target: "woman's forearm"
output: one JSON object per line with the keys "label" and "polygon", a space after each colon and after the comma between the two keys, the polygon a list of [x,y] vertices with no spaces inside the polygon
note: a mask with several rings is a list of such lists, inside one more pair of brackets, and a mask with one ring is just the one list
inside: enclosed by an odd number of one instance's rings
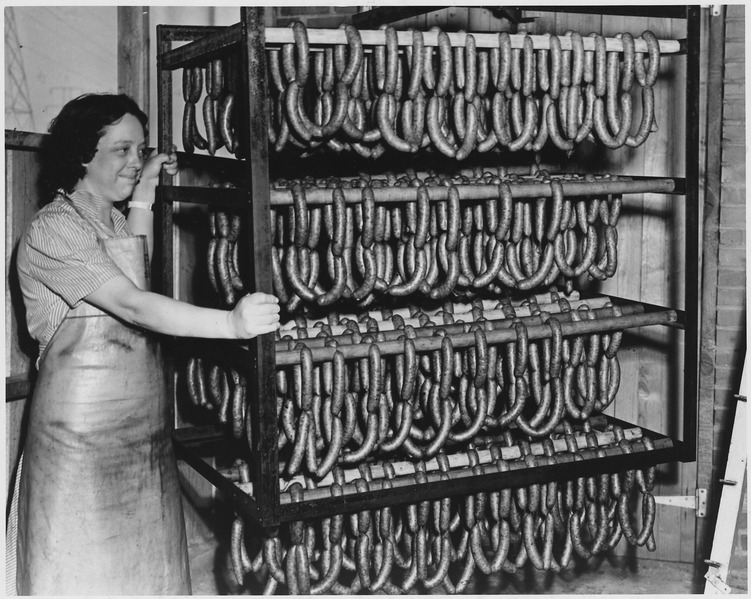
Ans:
{"label": "woman's forearm", "polygon": [[145,205],[153,206],[155,199],[156,181],[146,181],[142,180],[137,184],[130,201],[136,204],[130,206],[127,222],[133,234],[146,236],[149,257],[153,257],[153,240],[154,214],[152,210],[145,207]]}
{"label": "woman's forearm", "polygon": [[130,322],[138,326],[167,335],[208,338],[236,338],[229,324],[228,317],[230,313],[224,310],[200,307],[155,293],[149,292],[142,292],[130,312],[131,316]]}
{"label": "woman's forearm", "polygon": [[231,311],[201,307],[138,288],[123,274],[106,282],[84,299],[90,303],[134,325],[165,335],[208,338],[247,339],[276,330],[279,325],[279,307],[277,298],[263,293],[256,293],[242,296]]}
{"label": "woman's forearm", "polygon": [[153,241],[154,237],[153,233],[154,221],[153,211],[138,207],[130,207],[127,219],[128,225],[134,235],[144,235],[146,238],[149,260],[153,255]]}

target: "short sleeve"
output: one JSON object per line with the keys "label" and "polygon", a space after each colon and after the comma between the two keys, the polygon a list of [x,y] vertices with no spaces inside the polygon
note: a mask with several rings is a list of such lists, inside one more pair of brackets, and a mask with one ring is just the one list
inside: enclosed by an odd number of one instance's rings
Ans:
{"label": "short sleeve", "polygon": [[25,251],[28,262],[29,274],[65,301],[69,306],[74,307],[84,298],[112,278],[124,274],[108,255],[94,233],[74,212],[56,211],[41,215],[32,222],[25,234]]}

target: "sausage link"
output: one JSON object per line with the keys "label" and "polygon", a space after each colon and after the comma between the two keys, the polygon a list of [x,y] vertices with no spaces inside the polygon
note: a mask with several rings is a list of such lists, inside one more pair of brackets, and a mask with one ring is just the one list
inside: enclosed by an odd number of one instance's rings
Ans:
{"label": "sausage link", "polygon": [[434,67],[434,50],[432,46],[423,46],[423,65],[422,69],[423,77],[423,82],[427,90],[431,91],[435,90],[436,85],[436,81]]}
{"label": "sausage link", "polygon": [[232,117],[234,108],[235,98],[234,94],[229,93],[220,101],[218,118],[219,126],[219,132],[221,140],[228,152],[235,154],[237,148],[237,141],[235,138],[232,126]]}
{"label": "sausage link", "polygon": [[439,31],[437,35],[437,40],[439,51],[439,56],[440,64],[439,75],[435,87],[435,96],[440,97],[445,96],[451,83],[453,62],[451,44],[448,35],[443,31]]}
{"label": "sausage link", "polygon": [[551,195],[553,203],[551,210],[551,217],[546,236],[547,240],[551,242],[555,240],[561,226],[564,200],[562,182],[558,179],[552,179],[548,182],[551,188]]}
{"label": "sausage link", "polygon": [[188,154],[194,153],[195,148],[193,138],[195,129],[194,125],[195,119],[195,104],[191,102],[186,102],[184,108],[182,126],[182,135],[183,151]]}
{"label": "sausage link", "polygon": [[296,63],[295,82],[302,88],[307,81],[308,75],[309,65],[308,61],[309,57],[309,45],[306,26],[301,21],[294,21],[291,25],[293,32],[294,44],[294,48],[296,52]]}
{"label": "sausage link", "polygon": [[270,79],[276,91],[280,93],[284,91],[285,87],[280,70],[279,61],[280,51],[277,49],[271,49],[266,53],[267,63],[270,75]]}
{"label": "sausage link", "polygon": [[390,26],[385,26],[386,50],[386,69],[383,87],[383,92],[387,94],[394,94],[396,88],[397,76],[397,67],[399,60],[397,34],[395,29]]}
{"label": "sausage link", "polygon": [[547,141],[549,136],[546,116],[548,108],[552,103],[550,96],[546,93],[542,98],[539,110],[540,117],[538,120],[537,133],[531,147],[534,152],[540,152]]}
{"label": "sausage link", "polygon": [[601,142],[607,147],[612,149],[616,149],[622,146],[625,142],[629,133],[631,118],[631,97],[627,93],[620,96],[623,119],[617,132],[615,137],[611,136],[607,128],[604,103],[600,97],[595,100],[594,111],[594,127]]}
{"label": "sausage link", "polygon": [[630,521],[630,516],[628,506],[628,496],[626,492],[622,492],[618,500],[618,508],[617,510],[618,518],[623,534],[628,542],[633,545],[636,545],[637,538]]}
{"label": "sausage link", "polygon": [[411,152],[412,149],[409,143],[399,137],[396,133],[393,127],[396,110],[396,102],[393,95],[383,92],[378,99],[376,113],[378,127],[384,140],[392,147],[397,150],[403,152]]}
{"label": "sausage link", "polygon": [[296,181],[290,188],[293,201],[294,227],[294,245],[299,248],[304,247],[307,243],[309,228],[309,217],[305,192],[305,187]]}
{"label": "sausage link", "polygon": [[593,34],[595,42],[594,60],[595,60],[594,80],[596,97],[600,98],[604,96],[607,90],[607,58],[606,41],[603,35],[597,34]]}
{"label": "sausage link", "polygon": [[559,149],[569,152],[573,149],[574,145],[572,141],[563,138],[558,128],[557,119],[557,112],[555,108],[555,104],[551,103],[547,108],[546,121],[549,137]]}
{"label": "sausage link", "polygon": [[563,123],[566,134],[569,140],[574,140],[578,133],[580,125],[578,118],[581,99],[581,90],[579,86],[570,86],[567,98],[566,120]]}
{"label": "sausage link", "polygon": [[494,94],[492,102],[492,120],[493,130],[499,143],[503,145],[507,146],[512,140],[509,124],[508,103],[504,92],[499,91]]}
{"label": "sausage link", "polygon": [[499,224],[495,234],[498,241],[506,241],[511,230],[511,226],[514,213],[514,206],[512,192],[510,187],[507,183],[503,182],[498,185],[500,204],[500,215]]}
{"label": "sausage link", "polygon": [[[582,72],[582,80],[584,84],[593,84],[595,79],[595,53],[594,49],[590,50],[584,50]],[[588,35],[592,39],[597,34],[593,32]]]}
{"label": "sausage link", "polygon": [[451,143],[447,140],[442,131],[439,121],[439,109],[441,98],[437,94],[430,99],[428,104],[427,117],[427,125],[428,133],[433,144],[440,153],[453,159],[456,155],[456,150]]}
{"label": "sausage link", "polygon": [[424,185],[419,185],[417,192],[417,218],[416,227],[414,233],[414,248],[419,250],[423,248],[428,237],[430,220],[430,200],[428,187]]}
{"label": "sausage link", "polygon": [[336,257],[341,256],[344,252],[346,241],[346,232],[347,220],[346,207],[344,193],[341,187],[334,187],[332,191],[332,200],[334,233],[331,244],[331,253]]}
{"label": "sausage link", "polygon": [[501,92],[505,92],[508,86],[509,78],[511,71],[512,55],[512,51],[510,35],[505,31],[498,34],[498,39],[500,54],[500,61],[498,77],[496,81],[496,89]]}
{"label": "sausage link", "polygon": [[620,52],[614,51],[607,52],[606,71],[606,80],[607,90],[606,94],[607,102],[607,111],[608,123],[612,131],[616,133],[619,129],[619,124],[617,114],[616,100],[619,95],[619,68]]}
{"label": "sausage link", "polygon": [[448,252],[454,253],[458,246],[460,233],[461,215],[460,198],[458,188],[452,185],[449,189],[448,194],[448,208],[447,233],[445,247]]}
{"label": "sausage link", "polygon": [[539,87],[542,92],[548,92],[550,87],[550,78],[548,60],[549,49],[539,49],[536,54],[537,82]]}
{"label": "sausage link", "polygon": [[472,104],[467,104],[466,109],[466,130],[463,142],[455,155],[456,160],[464,160],[471,152],[475,147],[477,139],[478,125],[478,115],[474,105]]}
{"label": "sausage link", "polygon": [[[246,396],[245,387],[245,378],[240,374],[237,378],[237,382],[233,387],[231,400],[233,424],[232,429],[234,438],[238,440],[242,438],[244,430],[246,406],[245,403]],[[233,375],[233,383],[235,383],[235,378]]]}
{"label": "sausage link", "polygon": [[209,80],[207,78],[207,89],[208,95],[212,100],[217,101],[221,98],[224,86],[224,71],[222,59],[218,58],[210,61],[209,68],[211,85],[209,88],[208,84]]}
{"label": "sausage link", "polygon": [[490,55],[488,51],[484,50],[478,53],[476,92],[479,97],[483,98],[486,96],[490,79],[489,65]]}
{"label": "sausage link", "polygon": [[521,290],[528,290],[540,286],[547,277],[554,262],[555,256],[553,244],[547,244],[545,248],[544,254],[537,271],[530,276],[518,282],[517,287]]}
{"label": "sausage link", "polygon": [[648,66],[645,68],[642,56],[636,57],[634,66],[635,75],[639,84],[643,87],[652,87],[656,80],[659,71],[660,53],[659,41],[653,32],[646,30],[641,34],[641,38],[647,43],[649,60]]}
{"label": "sausage link", "polygon": [[549,39],[550,55],[550,73],[549,94],[552,100],[557,100],[560,93],[562,69],[562,52],[560,40],[557,35],[551,35]]}
{"label": "sausage link", "polygon": [[[560,81],[562,90],[571,87],[572,64],[572,50],[565,50],[562,52],[561,63],[561,74]],[[573,33],[572,29],[564,32],[564,36],[570,40]]]}
{"label": "sausage link", "polygon": [[474,99],[477,92],[477,52],[475,39],[473,35],[468,33],[465,37],[464,56],[464,66],[463,70],[465,74],[464,80],[463,93],[467,103],[471,103]]}
{"label": "sausage link", "polygon": [[523,63],[522,84],[521,88],[522,94],[526,97],[531,96],[535,90],[535,69],[534,48],[531,36],[525,33],[522,48]]}
{"label": "sausage link", "polygon": [[360,240],[361,245],[365,248],[371,248],[374,241],[374,226],[376,210],[375,205],[375,199],[373,189],[369,185],[361,188],[361,201],[363,216],[363,225]]}
{"label": "sausage link", "polygon": [[516,151],[521,149],[531,142],[535,132],[535,127],[537,123],[537,109],[536,104],[533,98],[527,97],[525,104],[525,114],[524,127],[520,136],[513,140],[508,145],[508,149],[511,151]]}
{"label": "sausage link", "polygon": [[652,86],[642,86],[642,118],[637,132],[634,136],[628,135],[625,142],[628,147],[637,147],[644,143],[651,131],[654,120],[654,94]]}
{"label": "sausage link", "polygon": [[[336,101],[329,117],[321,127],[321,136],[327,138],[336,134],[342,127],[345,119],[348,115],[349,101],[349,90],[346,84],[340,81],[337,85],[336,90]],[[328,92],[324,97],[329,98]]]}
{"label": "sausage link", "polygon": [[572,88],[580,86],[583,78],[584,64],[584,51],[583,40],[581,34],[577,32],[572,32],[570,38],[572,46],[570,84]]}
{"label": "sausage link", "polygon": [[575,135],[574,142],[579,143],[589,136],[594,124],[594,106],[596,99],[594,85],[588,83],[585,88],[585,100],[582,101],[586,107],[584,110],[584,117]]}
{"label": "sausage link", "polygon": [[218,282],[221,290],[223,291],[223,298],[227,304],[233,304],[235,299],[234,289],[231,283],[229,267],[229,240],[225,237],[220,237],[217,241],[215,256],[215,262]]}
{"label": "sausage link", "polygon": [[536,569],[543,570],[544,566],[543,560],[540,554],[535,541],[535,516],[531,513],[524,514],[523,535],[524,547],[530,560]]}
{"label": "sausage link", "polygon": [[464,90],[466,77],[467,74],[465,66],[465,52],[462,46],[453,47],[453,59],[454,89],[457,93]]}
{"label": "sausage link", "polygon": [[340,82],[347,86],[351,85],[361,68],[364,58],[362,40],[358,29],[348,24],[343,25],[350,50],[349,57],[349,61],[339,79]]}
{"label": "sausage link", "polygon": [[182,87],[183,101],[186,103],[191,102],[191,94],[193,87],[192,88],[193,83],[191,77],[192,71],[190,67],[184,67],[182,73]]}
{"label": "sausage link", "polygon": [[304,142],[310,142],[312,137],[311,129],[313,124],[304,121],[300,109],[300,100],[303,90],[294,80],[285,88],[284,97],[285,114],[292,131]]}
{"label": "sausage link", "polygon": [[624,32],[616,36],[620,38],[623,46],[621,74],[621,92],[629,92],[632,86],[635,70],[635,44],[633,36],[629,32]]}

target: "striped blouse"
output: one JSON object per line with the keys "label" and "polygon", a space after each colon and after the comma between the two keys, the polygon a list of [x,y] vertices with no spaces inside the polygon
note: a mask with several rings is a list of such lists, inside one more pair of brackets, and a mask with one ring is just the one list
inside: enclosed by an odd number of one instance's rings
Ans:
{"label": "striped blouse", "polygon": [[19,241],[17,264],[20,284],[26,309],[26,319],[29,332],[39,343],[39,356],[42,356],[49,341],[70,310],[78,306],[85,297],[110,279],[123,273],[108,255],[99,241],[99,237],[104,238],[126,237],[132,235],[123,214],[113,207],[112,214],[114,230],[109,230],[98,220],[98,198],[86,192],[76,191],[69,196],[75,206],[98,229],[96,234],[90,224],[60,195],[36,214]]}

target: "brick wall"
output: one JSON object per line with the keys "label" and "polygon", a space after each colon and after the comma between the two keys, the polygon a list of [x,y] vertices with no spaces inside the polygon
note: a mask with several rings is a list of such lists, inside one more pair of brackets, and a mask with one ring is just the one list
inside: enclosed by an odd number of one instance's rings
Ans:
{"label": "brick wall", "polygon": [[[724,473],[735,407],[734,395],[738,392],[746,350],[746,310],[746,229],[746,181],[745,54],[745,17],[743,5],[730,5],[726,9],[724,96],[723,113],[721,195],[720,201],[716,328],[715,389],[713,481],[717,481]],[[747,589],[747,510],[744,502],[734,543],[734,551],[728,583],[735,588]]]}

